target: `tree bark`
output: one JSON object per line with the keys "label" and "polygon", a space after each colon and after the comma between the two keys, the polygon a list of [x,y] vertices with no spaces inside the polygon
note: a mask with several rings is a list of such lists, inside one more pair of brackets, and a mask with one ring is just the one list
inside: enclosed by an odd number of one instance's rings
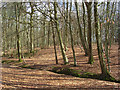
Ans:
{"label": "tree bark", "polygon": [[85,15],[85,7],[83,2],[82,1],[83,13],[83,19],[84,31],[84,36],[86,48],[88,45],[86,33],[86,29],[85,18],[86,20]]}
{"label": "tree bark", "polygon": [[109,72],[110,70],[110,64],[109,66],[110,61],[108,52],[109,40],[108,41],[109,37],[108,39],[109,33],[109,26],[110,28],[109,23],[109,10],[110,2],[107,2],[107,15],[106,19],[107,17],[106,21],[107,20],[106,24],[107,22],[105,33],[105,55],[107,59],[108,66]]}
{"label": "tree bark", "polygon": [[79,17],[78,10],[78,6],[76,0],[75,2],[76,12],[78,24],[79,29],[79,33],[82,45],[85,52],[86,57],[88,54],[87,48],[85,44],[85,41],[83,35],[81,26]]}
{"label": "tree bark", "polygon": [[61,51],[64,62],[64,64],[68,64],[68,59],[66,55],[66,53],[64,49],[63,41],[62,40],[60,31],[58,25],[60,24],[58,24],[57,11],[56,4],[58,3],[54,2],[54,15],[55,21],[55,25],[57,32],[59,40]]}
{"label": "tree bark", "polygon": [[30,2],[31,11],[30,16],[30,53],[33,53],[34,52],[34,48],[33,37],[33,10],[34,12],[32,2]]}
{"label": "tree bark", "polygon": [[89,55],[89,59],[88,63],[91,64],[93,64],[94,61],[92,51],[92,38],[91,35],[92,37],[92,33],[91,20],[91,15],[92,5],[91,7],[92,3],[92,2],[87,3],[89,2],[85,2],[87,8],[88,20],[88,38],[89,50],[88,48]]}
{"label": "tree bark", "polygon": [[19,19],[20,12],[17,13],[18,9],[18,5],[19,4],[15,3],[15,9],[16,21],[16,32],[17,42],[17,46],[18,56],[20,63],[22,61],[21,56],[21,51],[20,47],[21,49],[20,42],[19,29],[19,25],[18,27],[19,24],[18,25]]}
{"label": "tree bark", "polygon": [[72,50],[74,59],[74,66],[76,66],[77,65],[76,60],[75,52],[74,47],[74,41],[73,43],[74,40],[73,39],[71,26],[71,11],[72,5],[72,1],[70,2],[70,6],[69,19],[69,27],[70,31],[71,43]]}
{"label": "tree bark", "polygon": [[97,2],[94,2],[94,17],[95,25],[96,35],[97,45],[98,53],[100,64],[101,69],[103,78],[110,78],[111,77],[108,71],[107,72],[107,68],[104,60],[103,49],[101,41],[100,32],[99,20],[98,15],[97,6]]}
{"label": "tree bark", "polygon": [[[120,22],[119,24],[120,20],[120,2],[118,2],[118,11],[119,9],[118,18],[118,63],[120,66]],[[120,71],[117,73],[120,74]],[[119,79],[120,79],[120,78],[119,77]]]}
{"label": "tree bark", "polygon": [[66,7],[66,12],[65,16],[66,14],[65,23],[65,51],[67,51],[67,47],[68,39],[68,0],[67,0]]}

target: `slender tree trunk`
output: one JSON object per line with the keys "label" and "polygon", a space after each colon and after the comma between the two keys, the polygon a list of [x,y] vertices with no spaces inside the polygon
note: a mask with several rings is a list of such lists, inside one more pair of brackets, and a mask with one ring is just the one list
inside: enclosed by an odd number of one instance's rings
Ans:
{"label": "slender tree trunk", "polygon": [[[112,41],[114,36],[115,28],[115,27],[112,21],[116,18],[114,16],[112,17],[112,13],[113,14],[115,15],[116,9],[116,5],[113,1],[112,8],[110,18],[111,19],[112,18],[111,22],[113,24],[111,25],[110,26],[112,31],[110,32],[109,39],[109,43],[110,47],[109,45],[109,50],[108,53],[109,51],[109,55],[110,57],[110,53]],[[115,7],[114,13],[113,11],[114,5]]]}
{"label": "slender tree trunk", "polygon": [[[54,48],[55,56],[56,64],[58,64],[57,54],[56,43],[55,37],[56,39],[55,32],[53,22],[51,18],[50,19],[49,25],[50,27],[48,28],[52,27],[53,40]],[[48,0],[48,4],[50,10],[50,2]],[[50,12],[50,18],[51,16],[51,10]]]}
{"label": "slender tree trunk", "polygon": [[[2,9],[2,27],[3,25],[2,29],[2,33],[3,41],[2,45],[3,49],[3,56],[7,55],[6,54],[5,50],[6,52],[6,21],[5,23],[6,19],[6,10],[4,9]],[[4,21],[4,22],[3,23],[3,21]]]}
{"label": "slender tree trunk", "polygon": [[120,20],[120,1],[118,4],[119,13],[118,16],[118,41],[119,49],[118,47],[119,51],[119,62],[120,60],[120,22],[119,24]]}
{"label": "slender tree trunk", "polygon": [[86,20],[85,15],[85,7],[83,2],[82,1],[83,11],[83,19],[84,31],[84,36],[86,47],[88,46],[87,38],[86,33],[86,29],[85,18]]}
{"label": "slender tree trunk", "polygon": [[34,53],[34,49],[33,36],[33,9],[32,2],[30,2],[31,11],[30,16],[30,53]]}
{"label": "slender tree trunk", "polygon": [[[120,22],[119,24],[120,20],[120,2],[118,2],[118,8],[119,12],[118,15],[118,63],[120,66]],[[119,73],[120,75],[120,72],[118,72]]]}
{"label": "slender tree trunk", "polygon": [[102,77],[105,78],[106,78],[110,79],[111,77],[108,71],[107,72],[107,68],[104,60],[103,49],[101,41],[100,32],[99,20],[98,15],[97,6],[97,2],[94,2],[94,17],[95,25],[96,35],[97,45],[98,53],[100,64],[101,69],[102,73]]}
{"label": "slender tree trunk", "polygon": [[27,49],[29,53],[29,32],[30,31],[26,30],[26,34],[27,40]]}
{"label": "slender tree trunk", "polygon": [[46,30],[45,26],[46,28],[46,22],[45,24],[46,17],[44,15],[43,27],[43,35],[42,39],[43,37],[42,42],[42,48],[44,48],[46,44],[46,36],[45,38]]}
{"label": "slender tree trunk", "polygon": [[73,38],[71,26],[71,11],[72,5],[72,1],[70,2],[70,6],[69,19],[69,27],[70,31],[71,43],[72,50],[74,59],[74,66],[76,66],[77,65],[76,60],[75,52],[74,48],[74,44],[73,40],[74,42]]}
{"label": "slender tree trunk", "polygon": [[94,61],[92,51],[92,38],[91,35],[92,37],[92,33],[91,20],[91,12],[92,8],[91,4],[92,6],[92,2],[87,3],[89,2],[85,2],[86,4],[88,17],[88,38],[89,50],[88,48],[89,52],[89,59],[88,63],[91,64],[93,64]]}
{"label": "slender tree trunk", "polygon": [[66,12],[65,25],[65,51],[67,51],[67,47],[68,39],[68,0],[67,0],[66,7]]}
{"label": "slender tree trunk", "polygon": [[53,36],[53,40],[54,46],[55,56],[56,64],[58,64],[57,53],[56,46],[55,33],[52,21],[51,23]]}
{"label": "slender tree trunk", "polygon": [[58,24],[57,11],[56,4],[58,3],[54,2],[54,15],[55,21],[55,25],[57,32],[59,40],[61,51],[63,57],[64,63],[65,64],[69,63],[68,62],[68,59],[65,52],[63,42],[61,36],[61,35],[58,25],[60,24]]}
{"label": "slender tree trunk", "polygon": [[19,4],[15,3],[15,9],[16,21],[16,30],[17,42],[17,48],[19,61],[22,61],[21,56],[21,51],[20,47],[21,48],[20,44],[20,40],[19,37],[20,39],[19,34],[19,25],[18,27],[19,23],[18,25],[19,19],[19,15],[17,15],[21,13],[16,11],[18,11],[18,5]]}
{"label": "slender tree trunk", "polygon": [[[13,47],[13,43],[10,43],[10,49],[14,48]],[[10,23],[10,30],[12,30],[12,23]],[[10,40],[12,40],[10,42],[14,41],[13,40],[13,38],[12,36]]]}
{"label": "slender tree trunk", "polygon": [[50,23],[49,21],[48,33],[48,48],[50,45]]}
{"label": "slender tree trunk", "polygon": [[108,41],[109,37],[108,39],[109,33],[109,26],[110,28],[109,23],[109,8],[110,2],[107,2],[107,23],[105,33],[105,53],[107,60],[109,72],[110,70],[110,64],[109,66],[110,61],[108,52],[109,40]]}
{"label": "slender tree trunk", "polygon": [[87,48],[85,44],[85,41],[83,35],[81,26],[79,17],[78,10],[78,6],[76,0],[75,2],[76,12],[77,16],[78,24],[80,37],[83,48],[85,52],[86,57],[88,54]]}
{"label": "slender tree trunk", "polygon": [[[51,27],[50,29],[51,24],[50,26],[51,22],[51,19],[48,23],[48,48],[50,45],[50,31]],[[48,5],[50,13],[50,17],[51,17],[50,4],[49,0],[48,1]]]}

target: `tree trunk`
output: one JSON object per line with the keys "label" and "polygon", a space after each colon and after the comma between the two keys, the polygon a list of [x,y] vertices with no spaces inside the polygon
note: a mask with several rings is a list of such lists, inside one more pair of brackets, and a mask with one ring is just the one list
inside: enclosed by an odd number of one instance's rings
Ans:
{"label": "tree trunk", "polygon": [[22,61],[21,56],[21,51],[20,47],[21,48],[20,44],[20,40],[19,37],[20,39],[19,34],[19,25],[18,27],[19,23],[18,25],[19,19],[19,15],[17,15],[21,13],[19,11],[17,14],[18,9],[18,5],[19,4],[15,3],[15,9],[16,21],[16,32],[17,42],[17,46],[18,56],[20,63]]}
{"label": "tree trunk", "polygon": [[66,14],[65,23],[65,51],[67,51],[67,47],[68,39],[68,0],[67,1],[66,8],[66,12],[65,16]]}
{"label": "tree trunk", "polygon": [[3,54],[1,55],[5,56],[6,54],[5,50],[6,52],[6,30],[7,26],[6,28],[6,22],[3,22],[4,21],[6,21],[6,10],[2,9],[2,25],[3,26],[2,29],[2,35],[3,41],[2,46],[3,50],[2,48],[3,52]]}
{"label": "tree trunk", "polygon": [[86,20],[85,15],[85,7],[83,2],[82,1],[83,11],[83,19],[84,31],[84,36],[86,48],[88,45],[86,33],[86,29],[85,18]]}
{"label": "tree trunk", "polygon": [[56,64],[58,64],[57,53],[56,46],[55,33],[53,25],[53,23],[51,21],[52,26],[51,24],[52,28],[53,38],[54,47],[55,55]]}
{"label": "tree trunk", "polygon": [[97,45],[98,53],[100,64],[101,69],[102,73],[102,77],[105,78],[106,78],[110,79],[111,77],[108,71],[107,72],[107,68],[104,60],[103,49],[101,41],[100,32],[99,20],[98,15],[97,6],[97,2],[94,2],[94,17],[95,25],[96,35]]}
{"label": "tree trunk", "polygon": [[49,23],[48,32],[48,48],[50,45],[50,21],[47,23]]}
{"label": "tree trunk", "polygon": [[57,32],[59,40],[61,51],[63,57],[64,63],[65,64],[69,63],[68,62],[68,59],[65,52],[63,42],[61,36],[61,35],[58,25],[60,24],[58,24],[57,11],[56,4],[58,3],[54,2],[54,15],[55,21],[55,25]]}
{"label": "tree trunk", "polygon": [[[120,66],[120,23],[118,23],[118,63]],[[119,1],[118,6],[119,13],[118,16],[118,22],[120,22],[120,3]],[[119,73],[120,75],[120,72]]]}
{"label": "tree trunk", "polygon": [[85,52],[86,57],[88,54],[87,48],[85,44],[85,41],[83,35],[81,26],[79,17],[78,10],[78,6],[76,1],[75,0],[75,4],[77,17],[79,30],[79,33],[82,45]]}
{"label": "tree trunk", "polygon": [[105,55],[107,59],[108,66],[109,72],[110,70],[110,66],[109,65],[110,61],[108,51],[109,39],[108,41],[109,37],[108,39],[109,33],[109,8],[110,2],[107,2],[107,18],[106,16],[107,20],[106,24],[107,22],[105,33]]}
{"label": "tree trunk", "polygon": [[[58,64],[57,54],[56,43],[55,36],[55,32],[53,22],[51,18],[50,18],[50,20],[49,24],[52,28],[53,40],[54,48],[55,56],[56,64]],[[48,0],[49,4],[48,2],[49,10],[50,8],[50,2]],[[51,13],[53,12],[50,11],[50,16],[51,17]],[[49,26],[49,28],[50,28],[50,27]]]}
{"label": "tree trunk", "polygon": [[30,53],[34,53],[34,49],[33,38],[33,9],[32,2],[30,2],[31,11],[30,16]]}
{"label": "tree trunk", "polygon": [[73,39],[71,26],[71,11],[72,5],[72,1],[70,2],[70,6],[69,19],[69,25],[70,33],[71,41],[71,45],[73,53],[74,61],[74,66],[76,66],[76,64],[77,66],[75,53],[74,46],[73,40],[74,41]]}
{"label": "tree trunk", "polygon": [[91,21],[91,15],[92,5],[91,7],[92,3],[92,2],[87,3],[89,2],[85,2],[87,8],[88,20],[88,38],[89,50],[88,48],[89,52],[89,59],[88,63],[91,64],[93,64],[94,61],[92,53],[92,36],[91,38],[92,34]]}
{"label": "tree trunk", "polygon": [[41,34],[42,32],[41,37],[41,47],[42,49],[45,48],[46,42],[45,33],[46,35],[46,24],[45,19],[46,21],[46,16],[44,14],[43,19],[42,29]]}

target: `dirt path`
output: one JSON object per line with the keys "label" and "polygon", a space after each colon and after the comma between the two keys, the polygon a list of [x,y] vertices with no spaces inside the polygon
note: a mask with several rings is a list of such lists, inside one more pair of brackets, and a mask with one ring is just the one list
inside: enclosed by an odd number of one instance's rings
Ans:
{"label": "dirt path", "polygon": [[62,88],[97,88],[95,87],[99,88],[103,87],[104,88],[117,88],[118,86],[118,84],[117,83],[105,81],[97,80],[82,78],[73,77],[68,75],[58,74],[51,72],[43,70],[27,69],[14,66],[3,65],[2,72],[2,85],[3,89],[7,89],[9,88],[13,89],[13,88],[25,90],[26,89],[37,89],[48,88],[46,89],[51,88],[51,89]]}
{"label": "dirt path", "polygon": [[[79,78],[67,75],[62,74],[58,74],[48,71],[51,67],[56,66],[54,56],[54,52],[53,48],[48,48],[50,49],[43,49],[39,50],[39,52],[34,55],[34,57],[29,58],[25,58],[25,63],[35,68],[35,69],[20,68],[20,67],[13,66],[9,66],[4,64],[2,68],[2,85],[3,89],[10,88],[14,88],[22,90],[29,89],[27,90],[34,89],[47,88],[55,89],[58,88],[118,88],[118,83],[111,82],[99,80],[92,79],[86,78]],[[87,64],[88,60],[88,57],[84,56],[84,52],[80,52],[80,49],[77,47],[75,48],[76,52],[76,57],[78,65],[77,67],[73,67],[73,63],[72,50],[70,49],[68,49],[67,54],[68,57],[70,62],[70,68],[81,70],[94,73],[101,73],[100,68],[99,62],[96,50],[96,48],[93,49],[94,53],[93,53],[95,61],[95,62],[93,65]],[[118,62],[117,51],[117,47],[115,46],[113,46],[111,53],[111,62],[113,63],[110,63],[111,67],[111,76],[112,74],[115,78],[119,78],[118,73]],[[63,62],[62,57],[58,48],[57,50],[58,54],[59,66],[64,63]],[[1,58],[4,60],[6,60],[6,58]],[[13,59],[11,60],[15,60],[17,59]],[[120,84],[119,85],[120,87]]]}

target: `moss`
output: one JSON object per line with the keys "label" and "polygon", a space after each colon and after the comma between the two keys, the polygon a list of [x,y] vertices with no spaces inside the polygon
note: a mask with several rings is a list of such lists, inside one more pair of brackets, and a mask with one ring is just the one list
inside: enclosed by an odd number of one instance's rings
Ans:
{"label": "moss", "polygon": [[52,71],[60,74],[63,74],[75,76],[77,77],[81,75],[79,73],[82,71],[78,70],[74,70],[67,67],[62,68],[64,67],[53,67]]}
{"label": "moss", "polygon": [[10,60],[2,60],[2,63],[9,64],[13,62],[17,62],[18,61]]}
{"label": "moss", "polygon": [[24,64],[19,67],[31,69],[36,69],[27,64]]}
{"label": "moss", "polygon": [[99,79],[107,81],[116,82],[117,80],[108,73],[107,75],[100,74],[100,75]]}
{"label": "moss", "polygon": [[88,64],[93,64],[94,62],[94,60],[92,56],[89,60]]}
{"label": "moss", "polygon": [[19,67],[26,68],[30,66],[28,64],[24,64]]}
{"label": "moss", "polygon": [[113,77],[111,76],[109,77],[102,78],[105,80],[108,81],[113,81],[113,82],[117,80]]}
{"label": "moss", "polygon": [[65,62],[64,65],[68,65],[69,63],[70,62]]}
{"label": "moss", "polygon": [[23,60],[21,59],[17,62],[23,62]]}
{"label": "moss", "polygon": [[33,56],[35,53],[35,51],[30,52]]}
{"label": "moss", "polygon": [[19,67],[26,67],[26,64],[22,65]]}
{"label": "moss", "polygon": [[84,73],[79,76],[82,78],[90,78],[94,79],[98,78],[98,75],[93,73],[87,72]]}
{"label": "moss", "polygon": [[[59,74],[66,74],[66,75],[71,75],[76,77],[80,77],[80,78],[92,78],[92,79],[105,80],[106,81],[118,82],[119,84],[120,80],[118,81],[113,77],[111,76],[110,77],[105,77],[105,76],[103,76],[102,74],[94,74],[95,73],[85,72],[83,73],[81,72],[81,70],[74,70],[74,69],[71,69],[67,67],[53,67],[52,71],[56,73],[59,73]],[[81,73],[82,73],[82,74]]]}

